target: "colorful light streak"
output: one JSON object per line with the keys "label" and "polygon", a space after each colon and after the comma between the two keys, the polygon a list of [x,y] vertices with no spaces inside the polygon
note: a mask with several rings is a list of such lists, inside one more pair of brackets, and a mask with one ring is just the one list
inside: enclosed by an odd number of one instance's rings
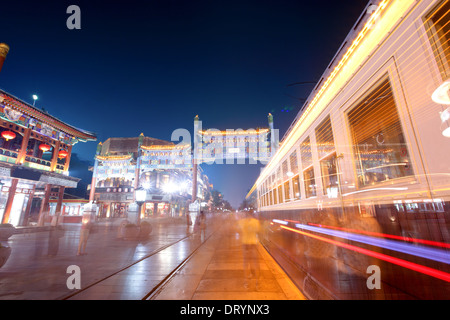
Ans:
{"label": "colorful light streak", "polygon": [[282,225],[281,228],[289,231],[297,233],[322,241],[338,246],[357,252],[373,257],[378,259],[383,260],[402,267],[431,276],[435,278],[450,282],[450,274],[442,271],[431,268],[411,262],[384,254],[345,243],[309,233]]}
{"label": "colorful light streak", "polygon": [[443,250],[426,247],[419,247],[411,244],[394,241],[355,234],[342,231],[332,230],[319,227],[311,226],[300,224],[295,224],[297,228],[311,231],[328,235],[346,239],[379,247],[416,256],[440,262],[450,264],[450,254]]}
{"label": "colorful light streak", "polygon": [[308,225],[322,227],[332,229],[340,230],[357,233],[370,235],[380,237],[393,239],[411,242],[424,244],[429,245],[445,248],[450,248],[450,243],[446,243],[435,241],[421,239],[408,237],[398,236],[394,235],[375,232],[370,231],[366,231],[354,229],[338,227],[325,225],[316,224],[312,223],[308,223]]}

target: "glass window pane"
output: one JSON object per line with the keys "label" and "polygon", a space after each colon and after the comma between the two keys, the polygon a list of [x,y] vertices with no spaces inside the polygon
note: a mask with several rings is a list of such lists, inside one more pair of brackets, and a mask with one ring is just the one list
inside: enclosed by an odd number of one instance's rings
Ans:
{"label": "glass window pane", "polygon": [[433,11],[428,15],[426,17],[426,21],[425,25],[427,30],[431,45],[434,54],[443,80],[445,80],[450,77],[450,5],[450,1],[444,1],[435,7]]}
{"label": "glass window pane", "polygon": [[299,175],[298,175],[294,177],[293,177],[292,181],[293,189],[293,198],[296,200],[301,198],[300,189]]}
{"label": "glass window pane", "polygon": [[323,191],[324,195],[328,196],[328,198],[337,198],[339,190],[338,187],[337,163],[336,154],[334,154],[324,159],[320,162],[323,187]]}
{"label": "glass window pane", "polygon": [[291,201],[290,193],[290,189],[289,180],[284,183],[284,196],[285,202]]}
{"label": "glass window pane", "polygon": [[327,118],[315,129],[317,149],[319,158],[320,159],[334,151],[335,147],[334,146],[334,142],[333,135],[330,118],[328,115]]}
{"label": "glass window pane", "polygon": [[295,149],[291,154],[289,158],[290,166],[290,170],[294,176],[295,175],[298,173],[298,167],[297,152]]}
{"label": "glass window pane", "polygon": [[316,189],[315,182],[313,166],[303,172],[305,188],[305,192],[306,198],[314,196],[316,196]]}
{"label": "glass window pane", "polygon": [[312,164],[312,155],[310,142],[310,138],[308,136],[301,144],[301,159],[303,168],[306,168]]}
{"label": "glass window pane", "polygon": [[278,201],[279,203],[283,203],[283,200],[282,187],[283,186],[279,185],[277,191],[278,189],[277,195],[278,197]]}
{"label": "glass window pane", "polygon": [[353,142],[354,157],[357,172],[358,184],[360,186],[372,185],[382,181],[408,176],[413,174],[407,147],[389,80],[386,79],[374,89],[353,109],[348,114],[349,121]]}
{"label": "glass window pane", "polygon": [[282,180],[286,179],[288,177],[287,172],[288,174],[288,169],[287,160],[285,160],[284,162],[283,160],[282,167]]}

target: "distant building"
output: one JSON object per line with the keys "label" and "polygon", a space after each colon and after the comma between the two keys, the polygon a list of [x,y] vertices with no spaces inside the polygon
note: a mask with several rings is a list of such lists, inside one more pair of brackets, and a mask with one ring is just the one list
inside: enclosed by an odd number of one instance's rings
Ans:
{"label": "distant building", "polygon": [[[99,218],[105,218],[126,217],[129,205],[135,201],[135,190],[139,187],[145,188],[147,192],[146,201],[142,206],[141,217],[176,216],[184,216],[188,210],[188,204],[191,200],[192,190],[192,158],[190,145],[176,145],[171,142],[144,136],[142,133],[139,137],[125,138],[110,138],[98,145],[90,191],[90,200],[95,202],[99,207]],[[199,168],[198,173],[198,197],[201,200],[206,198],[210,188],[208,180]]]}
{"label": "distant building", "polygon": [[[62,201],[65,188],[76,188],[80,179],[69,176],[69,165],[73,145],[80,141],[96,141],[96,134],[76,128],[0,89],[0,223],[9,223],[15,226],[26,225],[33,221],[41,225],[52,220],[55,225],[58,221],[57,217],[61,216]],[[50,199],[57,199],[53,216],[49,214],[49,205]]]}

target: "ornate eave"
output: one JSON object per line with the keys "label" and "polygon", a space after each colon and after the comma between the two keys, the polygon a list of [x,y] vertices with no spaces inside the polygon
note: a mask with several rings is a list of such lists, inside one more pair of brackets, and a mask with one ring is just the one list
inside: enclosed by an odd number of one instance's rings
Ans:
{"label": "ornate eave", "polygon": [[0,161],[0,179],[14,178],[26,180],[37,185],[42,187],[47,184],[51,184],[57,186],[63,186],[69,188],[76,188],[78,183],[81,179],[75,177],[71,177],[66,175],[53,172],[45,171],[13,164],[5,163]]}
{"label": "ornate eave", "polygon": [[[69,135],[73,137],[75,141],[72,142],[75,143],[79,140],[82,141],[95,141],[97,137],[95,134],[84,130],[75,128],[52,116],[19,99],[0,89],[0,107],[9,108],[13,113],[16,112],[28,116],[29,120],[27,124],[19,123],[18,124],[26,127],[31,126],[38,121]],[[6,120],[15,122],[14,119],[8,119]]]}
{"label": "ornate eave", "polygon": [[103,162],[122,162],[124,161],[129,162],[133,159],[133,155],[131,154],[127,154],[129,155],[106,155],[102,156],[100,155],[96,155],[95,158],[96,159]]}

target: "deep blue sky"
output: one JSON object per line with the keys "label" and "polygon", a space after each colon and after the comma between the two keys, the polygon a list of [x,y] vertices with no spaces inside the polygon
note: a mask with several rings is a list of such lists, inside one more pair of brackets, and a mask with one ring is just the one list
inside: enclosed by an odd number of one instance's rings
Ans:
{"label": "deep blue sky", "polygon": [[[319,1],[260,0],[256,1],[239,0],[179,1],[162,0],[68,1],[15,1],[2,1],[0,16],[0,41],[8,44],[11,48],[0,76],[0,88],[32,103],[32,93],[39,96],[36,106],[45,108],[49,113],[74,126],[95,132],[98,137],[98,142],[78,143],[73,150],[82,159],[92,161],[97,143],[111,137],[136,137],[142,132],[147,136],[169,140],[174,129],[185,128],[193,132],[193,119],[197,113],[203,122],[203,128],[229,129],[267,127],[267,113],[273,112],[275,125],[283,136],[302,104],[297,98],[306,98],[313,86],[285,86],[294,82],[318,80],[355,22],[367,4],[367,0]],[[238,206],[258,175],[262,165],[202,165],[213,184],[234,206]],[[66,29],[66,8],[75,3],[81,8],[81,30]]]}

